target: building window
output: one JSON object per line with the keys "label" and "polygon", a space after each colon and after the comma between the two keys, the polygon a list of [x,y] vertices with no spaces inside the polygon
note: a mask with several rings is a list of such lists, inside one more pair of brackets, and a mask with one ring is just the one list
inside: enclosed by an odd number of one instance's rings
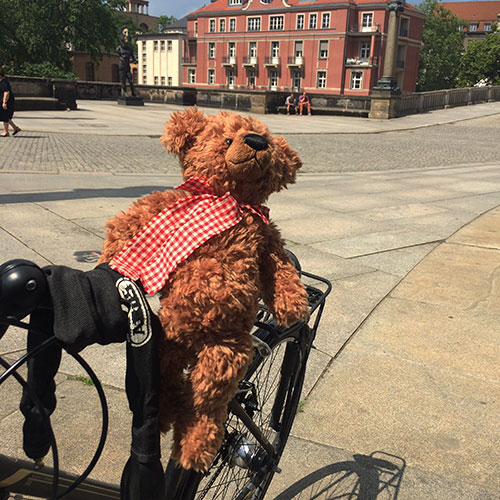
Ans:
{"label": "building window", "polygon": [[144,51],[142,54],[142,63],[146,63],[147,59],[147,55]]}
{"label": "building window", "polygon": [[296,70],[292,72],[292,82],[293,90],[295,91],[299,91],[301,87],[301,72]]}
{"label": "building window", "polygon": [[172,86],[173,80],[172,82],[172,78],[170,75],[168,78],[168,86]]}
{"label": "building window", "polygon": [[248,81],[248,86],[252,88],[254,88],[256,83],[256,73],[254,69],[248,69],[247,75]]}
{"label": "building window", "polygon": [[190,84],[194,84],[196,79],[195,73],[195,69],[191,68],[189,69],[188,70],[188,83]]}
{"label": "building window", "polygon": [[304,28],[304,18],[305,18],[304,14],[298,14],[297,17],[296,29],[299,30],[305,29]]}
{"label": "building window", "polygon": [[274,57],[279,57],[279,42],[277,41],[272,41],[271,44],[271,55],[274,59]]}
{"label": "building window", "polygon": [[213,85],[215,84],[215,69],[211,68],[208,71],[208,84]]}
{"label": "building window", "polygon": [[350,89],[355,90],[361,89],[362,87],[362,72],[352,72],[351,75]]}
{"label": "building window", "polygon": [[165,41],[163,40],[161,41],[160,42],[160,49],[161,51],[165,51]]}
{"label": "building window", "polygon": [[261,3],[266,4],[268,4],[272,3],[272,0],[261,0]]}
{"label": "building window", "polygon": [[215,32],[215,27],[216,23],[215,19],[210,19],[209,22],[209,32],[211,33]]}
{"label": "building window", "polygon": [[330,27],[330,13],[323,13],[322,18],[322,28],[325,29]]}
{"label": "building window", "polygon": [[231,32],[235,32],[236,30],[236,20],[235,18],[231,18],[230,20],[229,18],[229,31]]}
{"label": "building window", "polygon": [[271,70],[269,73],[269,84],[271,89],[277,89],[278,83],[278,71],[276,70]]}
{"label": "building window", "polygon": [[295,57],[302,57],[303,53],[303,42],[301,41],[295,41],[294,48],[294,53]]}
{"label": "building window", "polygon": [[362,16],[362,28],[368,28],[372,26],[373,20],[373,13],[363,13]]}
{"label": "building window", "polygon": [[173,41],[169,40],[167,42],[167,51],[172,51],[172,42]]}
{"label": "building window", "polygon": [[477,31],[478,25],[477,23],[473,23],[475,24],[470,24],[469,29],[470,32],[474,32]]}
{"label": "building window", "polygon": [[317,14],[310,14],[309,21],[309,29],[316,29],[317,25]]}
{"label": "building window", "polygon": [[256,57],[257,55],[257,42],[249,42],[249,57]]}
{"label": "building window", "polygon": [[228,5],[231,6],[237,6],[242,5],[242,0],[229,0]]}
{"label": "building window", "polygon": [[147,72],[147,66],[145,63],[142,68],[142,69],[144,76]]}
{"label": "building window", "polygon": [[145,86],[147,83],[147,75],[145,74],[143,74],[142,81],[142,82]]}
{"label": "building window", "polygon": [[221,32],[225,32],[226,28],[226,20],[222,18],[222,19],[219,20],[219,31]]}
{"label": "building window", "polygon": [[326,71],[319,71],[317,75],[317,88],[326,88]]}
{"label": "building window", "polygon": [[85,64],[86,68],[86,80],[89,81],[94,81],[95,79],[95,67],[93,62],[88,62]]}
{"label": "building window", "polygon": [[368,61],[370,56],[370,52],[371,44],[368,40],[368,42],[361,42],[360,44],[359,59],[363,61]]}
{"label": "building window", "polygon": [[401,17],[400,19],[400,23],[399,36],[404,37],[408,37],[409,31],[409,29],[410,19],[406,17]]}
{"label": "building window", "polygon": [[158,51],[158,41],[155,40],[154,43],[154,51]]}
{"label": "building window", "polygon": [[165,86],[165,78],[163,75],[161,78],[161,85],[164,86]]}
{"label": "building window", "polygon": [[269,29],[272,30],[283,30],[284,22],[284,17],[282,16],[270,16],[270,20]]}
{"label": "building window", "polygon": [[154,76],[154,85],[158,85],[159,81],[159,77],[158,76]]}
{"label": "building window", "polygon": [[491,24],[489,23],[485,23],[484,26],[484,31],[491,31]]}
{"label": "building window", "polygon": [[215,59],[216,55],[216,49],[215,42],[209,42],[208,52],[209,56],[209,59]]}
{"label": "building window", "polygon": [[196,36],[198,32],[198,23],[197,20],[194,24],[194,32]]}
{"label": "building window", "polygon": [[235,57],[236,55],[236,51],[235,42],[229,42],[228,45],[228,56],[231,57]]}
{"label": "building window", "polygon": [[250,31],[260,31],[261,27],[261,18],[257,17],[249,17],[247,21],[247,30]]}
{"label": "building window", "polygon": [[319,57],[320,59],[324,59],[328,58],[328,42],[327,40],[323,40],[319,42]]}
{"label": "building window", "polygon": [[234,70],[230,69],[227,72],[227,82],[229,87],[232,88],[234,87],[235,79],[235,74]]}

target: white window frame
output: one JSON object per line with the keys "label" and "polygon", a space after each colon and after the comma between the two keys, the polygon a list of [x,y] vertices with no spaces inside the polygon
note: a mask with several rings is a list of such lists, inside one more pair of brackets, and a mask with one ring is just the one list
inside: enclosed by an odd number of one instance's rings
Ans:
{"label": "white window frame", "polygon": [[228,56],[231,57],[236,57],[236,43],[234,42],[228,42]]}
{"label": "white window frame", "polygon": [[161,76],[161,85],[164,86],[165,86],[165,76]]}
{"label": "white window frame", "polygon": [[272,88],[277,88],[278,86],[278,77],[279,79],[278,71],[275,69],[271,69],[269,72],[269,87]]}
{"label": "white window frame", "polygon": [[153,49],[156,53],[158,51],[159,47],[159,45],[158,40],[154,40],[153,43]]}
{"label": "white window frame", "polygon": [[215,42],[209,42],[208,45],[208,58],[211,59],[215,59],[216,57],[216,46]]}
{"label": "white window frame", "polygon": [[257,43],[256,41],[253,41],[249,42],[249,57],[257,57]]}
{"label": "white window frame", "polygon": [[317,74],[317,88],[321,89],[326,88],[327,71],[325,70],[319,70]]}
{"label": "white window frame", "polygon": [[238,6],[242,5],[242,0],[228,0],[228,6]]}
{"label": "white window frame", "polygon": [[189,68],[188,71],[188,84],[195,84],[196,82],[196,70],[193,68]]}
{"label": "white window frame", "polygon": [[167,40],[167,51],[171,52],[173,48],[173,44],[171,40]]}
{"label": "white window frame", "polygon": [[359,59],[363,61],[368,61],[370,57],[371,47],[371,42],[369,41],[361,41],[359,47]]}
{"label": "white window frame", "polygon": [[226,19],[224,18],[220,18],[219,21],[219,32],[225,32],[226,30]]}
{"label": "white window frame", "polygon": [[322,23],[321,27],[322,29],[326,29],[330,28],[330,21],[331,17],[330,13],[322,13]]}
{"label": "white window frame", "polygon": [[214,17],[213,19],[209,19],[209,27],[208,32],[211,33],[215,33],[216,31],[216,20]]}
{"label": "white window frame", "polygon": [[353,90],[362,90],[363,72],[361,71],[353,71],[351,72],[350,85],[350,89]]}
{"label": "white window frame", "polygon": [[251,68],[250,67],[247,71],[247,84],[250,88],[250,86],[255,86],[256,84],[256,73],[255,69]]}
{"label": "white window frame", "polygon": [[280,47],[280,42],[278,41],[272,41],[271,44],[271,57],[276,58],[274,57],[279,57]]}
{"label": "white window frame", "polygon": [[173,82],[173,80],[172,76],[168,76],[167,81],[168,86],[172,86]]}
{"label": "white window frame", "polygon": [[484,31],[487,32],[491,31],[491,23],[484,23]]}
{"label": "white window frame", "polygon": [[208,71],[208,78],[207,80],[209,85],[215,85],[215,68],[209,68]]}
{"label": "white window frame", "polygon": [[299,30],[303,30],[305,25],[305,14],[297,14],[296,23],[296,29]]}
{"label": "white window frame", "polygon": [[[398,29],[399,36],[409,37],[410,27],[410,18],[406,16],[402,16],[400,17],[399,26],[399,31]],[[401,32],[401,31],[403,27],[403,23],[405,23],[407,27],[406,30],[407,31],[406,35]]]}
{"label": "white window frame", "polygon": [[159,78],[158,76],[154,76],[154,85],[158,85],[159,83]]}
{"label": "white window frame", "polygon": [[308,23],[309,29],[317,29],[317,17],[318,17],[317,13],[311,13],[309,16],[309,25]]}
{"label": "white window frame", "polygon": [[235,73],[234,69],[228,69],[227,72],[227,82],[228,86],[234,87],[235,83]]}
{"label": "white window frame", "polygon": [[[326,59],[328,58],[329,48],[329,41],[327,40],[320,40],[319,43],[319,47],[318,58],[321,59]],[[324,47],[325,45],[326,43],[326,49],[322,48],[322,46]]]}
{"label": "white window frame", "polygon": [[294,91],[299,91],[301,87],[302,83],[302,75],[301,71],[297,70],[293,70],[295,71],[292,71],[292,87]]}
{"label": "white window frame", "polygon": [[472,32],[476,32],[478,28],[478,23],[471,23],[469,26],[469,31]]}
{"label": "white window frame", "polygon": [[252,32],[261,30],[261,17],[248,17],[247,20],[247,31],[252,31]]}
{"label": "white window frame", "polygon": [[[301,57],[303,56],[303,52],[304,42],[301,40],[298,40],[294,41],[294,57]],[[298,49],[298,44],[300,44],[299,50]]]}
{"label": "white window frame", "polygon": [[284,16],[282,15],[278,15],[274,16],[270,16],[269,19],[269,29],[270,31],[274,31],[283,30],[284,28]]}
{"label": "white window frame", "polygon": [[228,28],[229,32],[235,32],[236,30],[236,18],[230,18],[229,21],[229,26]]}
{"label": "white window frame", "polygon": [[165,50],[165,40],[161,40],[160,43],[160,51],[164,52]]}
{"label": "white window frame", "polygon": [[373,22],[374,14],[373,12],[363,12],[361,16],[362,20],[361,25],[362,28],[369,28],[373,26]]}

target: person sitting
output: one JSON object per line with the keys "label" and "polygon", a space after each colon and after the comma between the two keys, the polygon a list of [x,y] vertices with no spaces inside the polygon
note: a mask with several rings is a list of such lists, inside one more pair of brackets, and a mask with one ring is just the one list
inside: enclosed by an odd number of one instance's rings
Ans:
{"label": "person sitting", "polygon": [[299,98],[299,109],[300,115],[302,115],[304,106],[307,107],[307,114],[311,116],[311,109],[310,100],[308,96],[304,90],[303,93]]}
{"label": "person sitting", "polygon": [[290,114],[290,107],[297,115],[298,110],[297,109],[297,103],[295,97],[293,93],[292,93],[286,98],[285,103],[285,105],[287,109],[287,114]]}

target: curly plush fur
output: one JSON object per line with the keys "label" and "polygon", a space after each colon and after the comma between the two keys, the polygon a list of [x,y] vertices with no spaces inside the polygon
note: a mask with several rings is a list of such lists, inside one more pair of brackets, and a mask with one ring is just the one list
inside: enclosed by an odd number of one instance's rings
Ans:
{"label": "curly plush fur", "polygon": [[[165,433],[173,426],[174,434],[173,456],[186,468],[205,470],[214,459],[223,437],[223,424],[227,414],[227,407],[248,367],[253,352],[250,332],[257,313],[259,296],[263,299],[280,324],[287,326],[307,317],[307,296],[295,269],[286,255],[278,229],[273,223],[267,225],[251,212],[244,210],[242,222],[207,241],[174,271],[160,293],[161,308],[159,314],[165,335],[160,349],[161,381],[161,428]],[[209,117],[193,107],[182,113],[174,113],[167,124],[161,141],[168,151],[178,156],[185,179],[195,176],[206,178],[218,197],[229,191],[237,201],[250,204],[264,204],[270,194],[293,182],[302,162],[282,137],[273,137],[265,125],[252,118],[226,112]],[[101,261],[109,261],[139,230],[168,205],[190,193],[166,191],[154,193],[134,203],[127,211],[109,220]],[[247,134],[258,134],[266,139],[268,146],[257,151],[245,142]]]}

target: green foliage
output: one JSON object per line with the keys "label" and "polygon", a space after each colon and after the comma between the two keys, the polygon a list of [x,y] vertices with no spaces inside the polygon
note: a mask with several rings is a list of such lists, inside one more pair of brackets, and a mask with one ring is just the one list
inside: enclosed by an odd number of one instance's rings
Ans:
{"label": "green foliage", "polygon": [[119,28],[129,20],[124,10],[125,0],[0,0],[0,65],[11,68],[13,73],[20,74],[25,70],[39,69],[47,72],[50,64],[64,74],[71,71],[70,50],[89,52],[93,61],[98,61],[101,57],[101,52],[114,51],[119,43]]}
{"label": "green foliage", "polygon": [[461,61],[459,69],[459,85],[464,87],[469,86],[473,86],[481,82],[485,84],[496,85],[500,85],[500,32],[493,32],[487,34],[484,40],[479,41],[473,40],[468,43],[465,53]]}
{"label": "green foliage", "polygon": [[160,32],[171,24],[177,21],[177,20],[178,19],[173,16],[169,16],[163,15],[158,18],[158,31]]}
{"label": "green foliage", "polygon": [[6,73],[13,75],[20,75],[28,77],[53,78],[72,79],[77,79],[77,76],[73,72],[65,71],[49,62],[45,62],[41,63],[26,63],[13,67],[5,66]]}
{"label": "green foliage", "polygon": [[465,35],[460,29],[460,25],[467,24],[435,0],[425,0],[418,5],[418,9],[425,13],[426,17],[423,27],[422,40],[423,44],[421,49],[417,85],[417,91],[425,91],[454,88],[456,87],[459,67],[464,48],[463,43]]}

